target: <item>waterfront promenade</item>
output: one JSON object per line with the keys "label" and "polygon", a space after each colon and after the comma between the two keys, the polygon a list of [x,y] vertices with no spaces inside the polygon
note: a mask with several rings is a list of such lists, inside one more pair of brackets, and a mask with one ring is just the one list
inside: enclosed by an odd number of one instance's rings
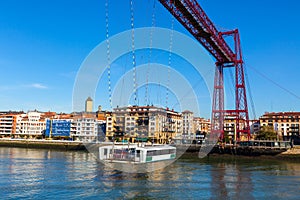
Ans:
{"label": "waterfront promenade", "polygon": [[58,140],[54,140],[34,139],[5,139],[1,138],[0,141],[0,146],[5,147],[12,147],[31,148],[51,149],[70,150],[85,150],[85,147],[82,142],[78,141]]}

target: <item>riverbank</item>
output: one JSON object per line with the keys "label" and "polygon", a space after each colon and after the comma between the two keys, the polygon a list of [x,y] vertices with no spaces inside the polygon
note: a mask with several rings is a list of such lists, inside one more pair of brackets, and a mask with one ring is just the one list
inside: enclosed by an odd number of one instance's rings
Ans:
{"label": "riverbank", "polygon": [[[24,148],[47,149],[51,149],[73,151],[85,151],[89,150],[96,151],[94,148],[98,147],[98,145],[91,145],[85,146],[82,142],[78,141],[49,140],[12,139],[6,139],[0,138],[0,147],[17,147]],[[249,149],[248,147],[246,151],[244,146],[241,151],[240,149],[227,148],[223,149],[218,146],[214,147],[209,156],[222,156],[226,155],[231,156],[248,156],[257,157],[259,156],[276,158],[281,159],[295,159],[300,160],[300,146],[295,146],[292,148],[282,149],[278,150],[278,149],[265,148]],[[190,147],[185,146],[182,148],[186,149],[185,154],[191,155],[193,154],[197,155],[202,145],[190,145]]]}
{"label": "riverbank", "polygon": [[50,149],[67,150],[71,150],[75,151],[82,150],[87,150],[82,142],[74,141],[53,140],[46,140],[22,139],[0,139],[0,147],[12,147],[31,148]]}
{"label": "riverbank", "polygon": [[259,154],[234,154],[226,153],[212,152],[207,156],[210,157],[221,157],[244,158],[255,159],[255,158],[259,159],[274,160],[278,160],[291,161],[300,162],[300,146],[294,146],[294,147],[285,151],[278,153],[274,154],[267,153],[265,154],[260,152]]}
{"label": "riverbank", "polygon": [[286,151],[281,153],[280,155],[300,155],[300,146],[294,146],[293,148],[289,149]]}
{"label": "riverbank", "polygon": [[[222,156],[235,157],[255,157],[277,159],[292,160],[296,160],[300,161],[300,146],[295,146],[294,144],[293,148],[289,147],[279,147],[257,146],[234,146],[230,145],[222,146],[216,145],[211,151],[208,156],[214,156],[218,157]],[[190,156],[198,156],[199,150],[200,152],[201,145],[196,144],[192,144],[188,149],[187,145],[178,146],[178,148],[186,149],[185,155]]]}
{"label": "riverbank", "polygon": [[290,149],[275,156],[276,158],[281,159],[296,160],[300,161],[300,146],[294,146],[294,147]]}

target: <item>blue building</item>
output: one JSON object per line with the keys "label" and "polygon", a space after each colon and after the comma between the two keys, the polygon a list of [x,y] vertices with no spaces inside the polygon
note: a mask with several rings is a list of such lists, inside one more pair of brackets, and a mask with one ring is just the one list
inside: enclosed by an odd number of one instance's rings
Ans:
{"label": "blue building", "polygon": [[46,121],[46,125],[45,136],[48,137],[70,137],[71,127],[71,121],[70,120],[52,119],[47,119]]}

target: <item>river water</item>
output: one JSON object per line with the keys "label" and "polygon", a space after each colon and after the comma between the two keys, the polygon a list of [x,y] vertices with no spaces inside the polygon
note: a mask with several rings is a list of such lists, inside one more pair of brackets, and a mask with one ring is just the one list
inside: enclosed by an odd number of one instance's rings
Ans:
{"label": "river water", "polygon": [[272,199],[300,199],[300,162],[284,161],[270,159],[223,156],[212,156],[201,160],[195,157],[187,156],[178,160],[164,169],[148,173],[140,174],[126,173],[111,169],[98,162],[94,156],[86,152],[79,152],[33,149],[11,148],[0,147],[0,189],[1,199],[116,199]]}

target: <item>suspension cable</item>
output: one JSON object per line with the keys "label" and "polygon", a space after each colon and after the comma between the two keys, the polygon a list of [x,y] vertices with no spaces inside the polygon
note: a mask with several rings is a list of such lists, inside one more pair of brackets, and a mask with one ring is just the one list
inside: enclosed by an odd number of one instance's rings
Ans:
{"label": "suspension cable", "polygon": [[233,69],[231,68],[227,69],[229,70],[229,76],[231,81],[231,85],[229,84],[231,87],[228,88],[230,88],[230,92],[233,97],[234,95],[234,91],[233,93],[234,89],[232,88],[235,88],[235,84],[234,77],[235,77],[233,73]]}
{"label": "suspension cable", "polygon": [[136,63],[135,46],[135,40],[134,23],[134,0],[130,0],[130,4],[131,20],[131,33],[132,45],[132,55],[133,73],[133,80],[134,98],[134,104],[137,105],[137,85],[136,68]]}
{"label": "suspension cable", "polygon": [[171,67],[172,61],[172,53],[173,43],[174,27],[174,16],[172,15],[171,29],[170,38],[169,52],[168,63],[168,73],[167,78],[166,95],[166,108],[168,108],[169,94],[170,78]]}
{"label": "suspension cable", "polygon": [[108,82],[108,86],[109,104],[110,108],[112,108],[112,98],[111,81],[111,66],[110,53],[110,49],[109,32],[109,0],[106,0],[105,5],[105,14],[106,32],[106,36],[107,54],[107,70]]}
{"label": "suspension cable", "polygon": [[246,81],[246,85],[248,93],[250,98],[250,102],[252,110],[253,118],[256,119],[256,114],[255,107],[254,103],[251,89],[250,85],[247,71],[247,67],[244,67],[244,72]]}
{"label": "suspension cable", "polygon": [[154,1],[153,5],[152,14],[152,18],[150,34],[150,38],[149,53],[147,69],[146,74],[146,79],[145,96],[145,105],[149,105],[149,78],[150,66],[152,55],[153,39],[153,35],[155,24],[155,9],[156,7],[155,2],[157,1]]}

